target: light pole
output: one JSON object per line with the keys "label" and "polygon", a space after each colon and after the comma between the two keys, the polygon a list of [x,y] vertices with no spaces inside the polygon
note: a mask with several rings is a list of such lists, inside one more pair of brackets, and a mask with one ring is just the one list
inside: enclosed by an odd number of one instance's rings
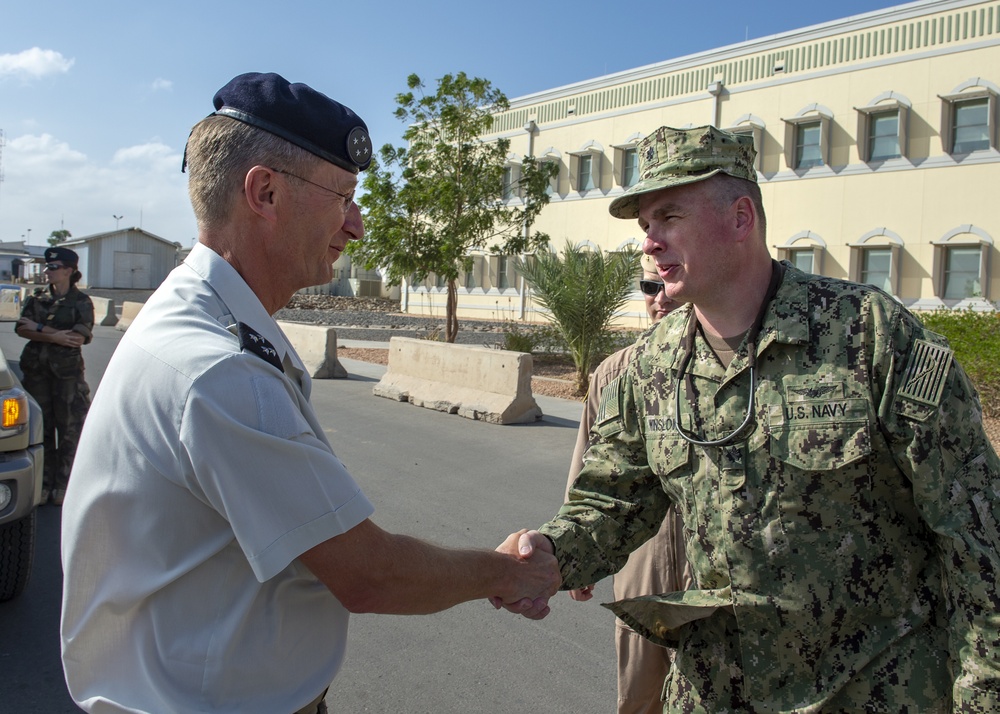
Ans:
{"label": "light pole", "polygon": [[113,214],[113,217],[116,221],[116,230],[117,232],[119,226],[119,222],[123,217],[123,215],[117,215]]}

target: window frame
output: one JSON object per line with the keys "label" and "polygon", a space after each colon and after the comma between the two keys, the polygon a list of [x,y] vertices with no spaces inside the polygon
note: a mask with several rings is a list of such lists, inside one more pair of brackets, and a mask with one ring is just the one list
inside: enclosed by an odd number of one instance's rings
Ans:
{"label": "window frame", "polygon": [[901,270],[904,244],[899,236],[885,228],[881,228],[867,234],[854,244],[850,245],[849,272],[849,279],[854,282],[866,284],[862,277],[864,266],[866,251],[890,249],[889,283],[891,288],[885,292],[898,299],[900,295],[901,277]]}
{"label": "window frame", "polygon": [[[785,140],[784,157],[787,168],[797,172],[806,172],[816,168],[829,167],[830,145],[830,135],[832,130],[833,114],[827,109],[814,104],[803,110],[797,116],[781,120],[785,123]],[[802,167],[798,158],[798,141],[801,130],[805,125],[819,124],[819,141],[820,163],[806,167]]]}
{"label": "window frame", "polygon": [[[487,255],[480,253],[471,253],[472,263],[471,269],[463,272],[459,287],[469,293],[476,290],[484,293],[487,288],[485,284],[488,276]],[[470,286],[470,276],[472,284]]]}
{"label": "window frame", "polygon": [[[954,230],[940,240],[933,242],[934,252],[932,276],[934,296],[941,300],[955,303],[976,298],[990,299],[990,256],[993,246],[993,241],[986,233],[972,225],[966,225]],[[947,264],[949,251],[954,248],[978,248],[980,252],[979,265],[979,281],[982,295],[962,298],[944,298],[947,278]]]}
{"label": "window frame", "polygon": [[[602,146],[592,139],[578,150],[570,153],[569,166],[571,189],[582,195],[601,189],[601,178],[602,166],[601,161],[604,151]],[[591,185],[583,186],[581,182],[581,166],[588,162],[590,166],[589,175],[591,179]]]}
{"label": "window frame", "polygon": [[[901,98],[894,97],[885,102],[877,99],[869,105],[854,108],[858,114],[857,145],[860,160],[865,163],[879,163],[895,159],[908,158],[908,131],[910,105]],[[899,152],[897,156],[878,158],[872,158],[873,125],[878,116],[893,113],[897,113],[897,127],[896,136]]]}
{"label": "window frame", "polygon": [[776,246],[777,257],[779,261],[784,260],[794,264],[792,260],[793,254],[797,252],[811,251],[813,256],[813,275],[822,275],[824,257],[827,247],[822,238],[810,231],[805,231],[790,238],[784,245]]}
{"label": "window frame", "polygon": [[560,152],[553,147],[549,147],[537,157],[537,163],[550,162],[556,165],[558,170],[549,180],[549,184],[546,190],[546,194],[550,196],[560,195],[559,188],[559,182],[562,171],[562,157]]}
{"label": "window frame", "polygon": [[[504,203],[523,199],[523,193],[520,186],[521,170],[521,162],[513,158],[509,158],[503,169],[501,193],[501,199]],[[507,180],[509,171],[510,179],[509,184]]]}
{"label": "window frame", "polygon": [[[491,254],[488,259],[490,288],[502,293],[508,290],[515,290],[516,273],[514,269],[514,265],[513,256],[505,254]],[[506,282],[506,285],[502,285],[501,282]]]}
{"label": "window frame", "polygon": [[[998,93],[989,87],[976,86],[967,90],[946,95],[938,95],[942,102],[941,131],[942,151],[947,154],[963,156],[979,151],[998,150],[998,142]],[[960,105],[986,99],[988,144],[984,149],[978,149],[968,152],[956,153],[954,149],[955,145],[955,113]]]}
{"label": "window frame", "polygon": [[626,162],[627,155],[631,154],[635,156],[636,162],[635,162],[636,184],[639,180],[639,165],[637,145],[643,139],[643,135],[637,132],[629,136],[624,143],[611,146],[614,150],[613,161],[613,178],[615,186],[625,189],[629,188],[632,184],[627,184],[625,172]]}

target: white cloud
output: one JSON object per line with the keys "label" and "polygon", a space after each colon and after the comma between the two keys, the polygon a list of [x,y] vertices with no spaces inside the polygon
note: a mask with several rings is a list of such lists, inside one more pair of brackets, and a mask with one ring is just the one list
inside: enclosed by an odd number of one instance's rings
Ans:
{"label": "white cloud", "polygon": [[151,91],[171,91],[173,86],[173,81],[161,78],[157,78],[152,82],[151,87]]}
{"label": "white cloud", "polygon": [[96,161],[49,134],[21,136],[8,140],[4,153],[4,180],[0,187],[0,241],[16,241],[31,227],[32,243],[40,243],[53,230],[63,226],[76,238],[115,229],[114,215],[124,216],[120,226],[139,226],[165,239],[189,245],[196,231],[186,192],[186,176],[180,172],[181,154],[156,141],[119,149],[109,162]]}
{"label": "white cloud", "polygon": [[16,54],[0,54],[0,79],[10,76],[19,76],[26,79],[34,79],[49,75],[68,72],[76,60],[66,58],[59,52],[52,50],[45,50],[35,47]]}

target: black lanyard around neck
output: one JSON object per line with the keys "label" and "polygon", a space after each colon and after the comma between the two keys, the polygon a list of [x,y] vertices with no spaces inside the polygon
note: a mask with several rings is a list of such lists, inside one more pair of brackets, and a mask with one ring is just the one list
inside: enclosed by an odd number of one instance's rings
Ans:
{"label": "black lanyard around neck", "polygon": [[690,402],[690,392],[692,391],[691,376],[686,370],[693,356],[695,335],[698,328],[697,314],[692,310],[683,344],[684,351],[676,377],[674,422],[676,431],[688,442],[700,446],[726,446],[740,439],[742,435],[754,421],[756,381],[755,371],[756,363],[757,344],[767,311],[778,290],[784,274],[784,266],[772,259],[771,264],[771,276],[768,289],[755,320],[746,335],[750,389],[746,416],[740,426],[723,438],[715,440],[700,440],[684,430],[681,424],[681,390],[683,384],[686,398]]}

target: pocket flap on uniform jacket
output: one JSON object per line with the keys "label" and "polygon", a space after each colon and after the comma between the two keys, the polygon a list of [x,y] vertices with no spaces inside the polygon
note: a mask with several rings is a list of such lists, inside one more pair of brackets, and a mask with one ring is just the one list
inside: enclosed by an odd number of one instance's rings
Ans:
{"label": "pocket flap on uniform jacket", "polygon": [[721,609],[733,612],[731,595],[729,588],[721,590],[691,590],[632,598],[601,605],[612,612],[641,635],[661,646],[676,647],[676,630],[692,621],[707,618]]}

